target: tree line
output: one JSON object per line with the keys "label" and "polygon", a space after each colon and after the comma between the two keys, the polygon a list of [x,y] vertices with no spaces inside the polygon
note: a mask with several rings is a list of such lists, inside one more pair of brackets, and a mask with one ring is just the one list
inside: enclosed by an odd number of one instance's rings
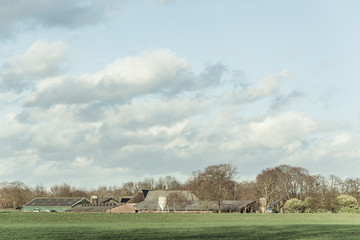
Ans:
{"label": "tree line", "polygon": [[118,199],[125,196],[132,196],[141,189],[154,190],[190,190],[201,200],[209,204],[215,200],[218,205],[220,211],[224,200],[255,200],[258,204],[261,197],[265,203],[266,207],[270,204],[278,200],[280,200],[272,207],[274,211],[283,211],[286,202],[291,199],[298,199],[308,210],[313,212],[330,211],[335,212],[338,206],[337,197],[345,194],[351,196],[358,202],[360,201],[360,178],[352,178],[342,179],[334,175],[326,177],[319,175],[313,175],[305,168],[286,165],[281,165],[271,168],[267,168],[261,171],[253,181],[236,181],[237,170],[232,164],[220,164],[206,167],[205,169],[193,172],[192,176],[183,183],[182,183],[172,176],[161,177],[157,179],[151,178],[146,178],[141,181],[129,181],[124,183],[120,186],[102,186],[92,189],[75,187],[65,183],[55,185],[47,189],[42,185],[37,185],[34,187],[29,186],[22,182],[17,181],[11,182],[4,181],[0,183],[0,208],[15,208],[20,207],[27,202],[36,197],[89,197],[92,195],[96,195],[100,198],[112,197]]}

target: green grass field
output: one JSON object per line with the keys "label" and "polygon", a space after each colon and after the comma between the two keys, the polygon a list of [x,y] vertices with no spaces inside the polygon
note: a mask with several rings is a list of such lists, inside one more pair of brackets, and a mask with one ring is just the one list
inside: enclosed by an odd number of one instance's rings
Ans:
{"label": "green grass field", "polygon": [[26,213],[0,212],[0,239],[360,239],[360,215],[354,214],[177,214],[173,213],[155,214],[133,214],[79,213]]}

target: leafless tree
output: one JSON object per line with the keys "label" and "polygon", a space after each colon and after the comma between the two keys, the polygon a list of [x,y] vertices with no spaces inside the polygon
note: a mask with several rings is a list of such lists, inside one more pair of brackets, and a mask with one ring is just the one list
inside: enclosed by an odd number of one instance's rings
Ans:
{"label": "leafless tree", "polygon": [[235,194],[235,185],[234,176],[236,173],[236,168],[230,164],[220,164],[207,167],[204,171],[198,171],[193,173],[193,177],[187,182],[190,188],[199,198],[208,202],[212,201],[216,201],[218,205],[218,211],[221,212],[223,205],[223,201],[227,199],[233,199]]}
{"label": "leafless tree", "polygon": [[14,208],[20,207],[25,203],[32,199],[32,191],[30,187],[23,183],[18,181],[14,181],[16,182],[1,182],[0,185],[1,190],[0,193],[0,197],[3,208]]}
{"label": "leafless tree", "polygon": [[183,204],[187,204],[188,202],[187,198],[182,193],[178,192],[172,192],[168,195],[167,200],[167,206],[175,211]]}

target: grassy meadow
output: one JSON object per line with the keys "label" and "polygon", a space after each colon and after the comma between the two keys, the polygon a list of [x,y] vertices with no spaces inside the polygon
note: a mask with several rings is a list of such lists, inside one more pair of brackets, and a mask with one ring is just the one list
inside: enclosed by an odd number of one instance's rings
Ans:
{"label": "grassy meadow", "polygon": [[153,214],[83,213],[44,213],[0,212],[0,239],[359,239],[360,233],[360,214],[179,214],[175,213]]}

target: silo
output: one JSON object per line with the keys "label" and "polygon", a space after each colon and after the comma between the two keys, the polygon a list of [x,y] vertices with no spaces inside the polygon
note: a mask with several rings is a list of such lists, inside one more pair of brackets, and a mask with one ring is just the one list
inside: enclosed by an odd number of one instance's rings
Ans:
{"label": "silo", "polygon": [[94,204],[98,204],[98,196],[91,196],[91,203]]}
{"label": "silo", "polygon": [[158,203],[158,205],[162,212],[163,211],[164,211],[165,208],[167,203],[167,199],[166,196],[159,196]]}

